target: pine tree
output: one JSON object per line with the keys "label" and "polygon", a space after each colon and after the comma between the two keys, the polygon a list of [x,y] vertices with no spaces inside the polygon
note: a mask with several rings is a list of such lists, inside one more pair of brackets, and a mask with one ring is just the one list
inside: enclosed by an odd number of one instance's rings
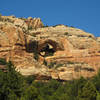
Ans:
{"label": "pine tree", "polygon": [[80,91],[79,89],[78,96],[78,100],[96,100],[96,96],[97,94],[96,89],[92,82],[88,81],[85,85]]}
{"label": "pine tree", "polygon": [[6,61],[6,71],[4,71],[0,70],[0,100],[17,100],[17,96],[19,98],[21,95],[23,84],[23,80],[21,75],[17,72],[16,72],[15,68],[11,62],[9,62],[7,63]]}

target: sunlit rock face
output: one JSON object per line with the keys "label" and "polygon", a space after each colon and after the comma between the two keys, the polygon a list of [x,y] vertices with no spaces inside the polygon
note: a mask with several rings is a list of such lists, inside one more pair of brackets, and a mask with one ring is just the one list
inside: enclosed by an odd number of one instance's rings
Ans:
{"label": "sunlit rock face", "polygon": [[79,29],[62,25],[59,25],[47,27],[44,26],[40,18],[31,18],[33,17],[25,18],[17,18],[14,16],[0,16],[0,58],[4,58],[8,61],[11,60],[16,67],[16,71],[17,70],[23,75],[36,75],[38,80],[43,78],[47,79],[51,79],[51,78],[59,80],[63,80],[63,81],[76,79],[81,77],[82,76],[86,78],[88,78],[94,76],[98,71],[100,67],[100,37],[97,38],[91,34]]}

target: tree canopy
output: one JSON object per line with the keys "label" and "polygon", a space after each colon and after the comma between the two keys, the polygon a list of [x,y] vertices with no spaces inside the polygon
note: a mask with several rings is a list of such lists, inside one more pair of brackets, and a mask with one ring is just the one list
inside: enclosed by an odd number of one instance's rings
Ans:
{"label": "tree canopy", "polygon": [[28,77],[23,76],[18,72],[15,69],[14,64],[13,66],[12,62],[7,62],[3,59],[0,59],[0,65],[2,65],[6,67],[6,71],[0,69],[0,100],[100,100],[100,72],[92,78],[90,79],[85,79],[82,77],[80,77],[80,79],[70,81],[62,82],[55,80],[52,79],[46,82],[40,81],[35,82],[35,77],[33,76],[26,76]]}

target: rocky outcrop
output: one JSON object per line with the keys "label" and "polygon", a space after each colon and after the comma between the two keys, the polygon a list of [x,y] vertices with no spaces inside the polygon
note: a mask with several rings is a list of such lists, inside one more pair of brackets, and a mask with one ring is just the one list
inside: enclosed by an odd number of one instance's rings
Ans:
{"label": "rocky outcrop", "polygon": [[99,64],[100,58],[100,41],[99,37],[97,38],[91,34],[79,29],[62,25],[53,26],[49,27],[43,27],[43,23],[41,22],[40,18],[32,18],[30,17],[26,19],[27,18],[17,18],[13,16],[0,16],[0,56],[1,58],[5,58],[7,61],[11,60],[16,67],[16,70],[21,71],[19,72],[23,75],[33,75],[37,76],[37,79],[43,78],[50,79],[50,78],[62,80],[69,80],[76,79],[82,76],[86,78],[88,78],[94,76],[98,71],[100,67],[100,62]]}
{"label": "rocky outcrop", "polygon": [[18,28],[12,24],[4,23],[0,22],[0,43],[1,47],[6,47],[15,45],[19,44],[24,46],[25,44],[25,39],[24,34],[21,28]]}
{"label": "rocky outcrop", "polygon": [[18,27],[22,27],[21,28],[27,31],[28,30],[30,30],[43,27],[44,26],[40,18],[36,18],[28,17],[27,19],[25,18],[17,18],[14,16],[0,16],[0,20],[3,22],[10,23],[14,23],[12,24]]}
{"label": "rocky outcrop", "polygon": [[40,18],[35,18],[29,17],[26,21],[27,25],[28,23],[29,28],[35,29],[33,28],[37,29],[35,28],[40,28],[44,26]]}

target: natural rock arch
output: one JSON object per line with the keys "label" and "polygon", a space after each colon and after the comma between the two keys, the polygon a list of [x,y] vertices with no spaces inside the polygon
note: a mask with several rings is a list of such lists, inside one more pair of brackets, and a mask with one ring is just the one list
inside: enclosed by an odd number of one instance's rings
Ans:
{"label": "natural rock arch", "polygon": [[63,50],[63,46],[56,42],[56,41],[48,39],[49,40],[39,41],[38,48],[38,52],[39,52],[41,56],[52,56],[55,52],[59,50]]}
{"label": "natural rock arch", "polygon": [[36,40],[29,42],[26,46],[26,51],[31,53],[34,52],[32,53],[37,53],[42,56],[44,57],[47,56],[52,56],[56,51],[60,51],[64,49],[63,45],[53,40],[49,39],[45,40],[43,40],[35,41]]}

